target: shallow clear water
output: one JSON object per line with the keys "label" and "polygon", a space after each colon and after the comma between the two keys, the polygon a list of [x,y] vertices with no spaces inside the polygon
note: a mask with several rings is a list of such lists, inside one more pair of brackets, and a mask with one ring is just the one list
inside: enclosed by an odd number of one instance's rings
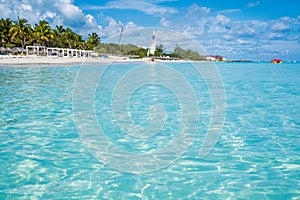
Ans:
{"label": "shallow clear water", "polygon": [[[195,95],[198,100],[200,109],[199,118],[195,123],[199,128],[194,141],[179,159],[160,169],[143,174],[136,174],[124,172],[106,165],[92,156],[79,136],[72,113],[74,85],[80,66],[54,67],[49,66],[17,67],[0,67],[0,199],[68,199],[72,198],[85,199],[252,199],[297,199],[300,195],[300,139],[300,64],[265,64],[255,63],[245,64],[235,63],[217,64],[223,80],[226,94],[226,116],[223,129],[216,144],[208,156],[202,158],[198,154],[210,121],[212,105],[207,86],[201,77],[196,74],[189,64],[179,63],[167,65],[181,73],[195,91]],[[168,114],[163,128],[155,135],[146,140],[123,134],[112,114],[112,92],[121,77],[139,64],[113,64],[105,72],[95,92],[95,111],[98,122],[106,136],[115,145],[128,152],[143,154],[168,146],[171,140],[176,138],[181,126],[183,115],[180,111],[181,107],[177,95],[172,94],[172,89],[153,84],[146,84],[134,91],[128,103],[131,117],[135,124],[142,126],[149,126],[149,110],[152,104],[160,104]],[[119,165],[124,165],[127,160],[121,160]],[[153,67],[154,72],[160,69]],[[88,66],[85,71],[90,72]]]}

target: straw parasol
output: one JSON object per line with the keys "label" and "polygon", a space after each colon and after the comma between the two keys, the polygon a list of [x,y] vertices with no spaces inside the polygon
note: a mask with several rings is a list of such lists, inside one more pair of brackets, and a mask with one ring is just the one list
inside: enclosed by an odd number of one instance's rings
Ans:
{"label": "straw parasol", "polygon": [[23,47],[18,47],[19,52],[26,52],[26,49],[22,48]]}
{"label": "straw parasol", "polygon": [[9,47],[7,47],[5,48],[7,52],[12,52],[12,49]]}
{"label": "straw parasol", "polygon": [[11,52],[16,53],[18,52],[18,47],[13,47],[11,50]]}

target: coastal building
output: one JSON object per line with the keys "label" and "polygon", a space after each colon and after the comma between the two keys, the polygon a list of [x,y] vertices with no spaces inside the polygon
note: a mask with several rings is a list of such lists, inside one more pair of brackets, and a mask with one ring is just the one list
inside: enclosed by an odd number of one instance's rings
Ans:
{"label": "coastal building", "polygon": [[218,61],[223,61],[223,56],[217,55],[216,54],[215,59]]}
{"label": "coastal building", "polygon": [[94,51],[88,50],[82,50],[74,49],[68,48],[70,49],[64,48],[53,47],[37,46],[26,46],[26,55],[46,56],[51,57],[55,57],[74,58],[84,58],[84,57],[88,58],[93,57],[97,57],[98,55],[99,54]]}
{"label": "coastal building", "polygon": [[205,59],[209,61],[215,61],[216,59],[215,60],[215,56],[210,55],[207,55],[203,57],[205,58]]}
{"label": "coastal building", "polygon": [[227,58],[219,55],[207,55],[203,57],[208,61],[227,61]]}
{"label": "coastal building", "polygon": [[26,46],[26,55],[30,55],[45,56],[46,54],[46,48],[45,46],[35,45],[33,46]]}
{"label": "coastal building", "polygon": [[282,63],[282,60],[280,59],[273,59],[272,58],[271,63]]}

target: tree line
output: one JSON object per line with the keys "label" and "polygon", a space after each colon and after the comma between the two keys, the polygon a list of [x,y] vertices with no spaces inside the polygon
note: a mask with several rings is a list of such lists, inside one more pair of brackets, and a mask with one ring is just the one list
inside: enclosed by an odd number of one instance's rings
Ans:
{"label": "tree line", "polygon": [[41,20],[33,26],[29,24],[27,19],[18,17],[19,18],[15,21],[8,18],[5,19],[3,18],[0,19],[0,47],[20,47],[25,48],[26,44],[27,45],[39,44],[43,46],[65,48],[70,48],[86,50],[93,50],[100,42],[100,38],[97,33],[93,32],[89,34],[87,40],[83,39],[82,35],[75,33],[71,28],[62,26],[63,25],[56,26],[53,30],[46,20]]}
{"label": "tree line", "polygon": [[[84,40],[82,35],[74,32],[71,28],[60,25],[52,28],[46,20],[41,20],[33,26],[29,24],[27,19],[18,17],[19,18],[15,21],[8,18],[0,18],[0,47],[21,47],[24,49],[26,45],[31,45],[38,44],[49,47],[69,48],[85,50],[94,50],[101,54],[133,55],[141,58],[147,56],[147,49],[146,49],[130,44],[121,45],[110,43],[111,44],[101,43],[100,38],[95,32],[89,33],[87,40]],[[204,60],[204,57],[197,52],[190,49],[184,49],[177,44],[174,48],[173,53],[167,54],[165,52],[165,47],[161,44],[156,47],[155,56],[167,56],[175,58],[194,60]]]}
{"label": "tree line", "polygon": [[[95,51],[101,54],[112,54],[130,56],[136,56],[136,58],[142,58],[147,56],[147,53],[148,49],[142,48],[135,45],[129,44],[120,44],[120,45],[113,43],[100,43],[95,49]],[[204,56],[200,55],[199,52],[191,50],[192,49],[185,49],[181,47],[177,44],[174,48],[172,53],[167,53],[165,52],[166,48],[161,44],[160,44],[156,46],[155,54],[150,56],[159,57],[163,57],[178,58],[183,59],[200,61],[201,60],[205,60]]]}

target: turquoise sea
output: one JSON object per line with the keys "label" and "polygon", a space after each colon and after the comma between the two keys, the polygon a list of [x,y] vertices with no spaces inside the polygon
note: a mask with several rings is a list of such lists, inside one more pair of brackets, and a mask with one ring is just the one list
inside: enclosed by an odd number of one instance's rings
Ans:
{"label": "turquoise sea", "polygon": [[[273,64],[265,63],[224,63],[216,64],[223,82],[224,95],[213,97],[211,92],[216,89],[209,85],[207,77],[199,75],[191,63],[166,63],[166,68],[161,68],[159,64],[131,63],[115,63],[108,66],[38,66],[0,67],[0,199],[166,199],[300,199],[300,63]],[[221,109],[213,103],[224,97],[226,107],[224,124],[207,156],[198,153],[205,142],[213,114],[213,109]],[[93,79],[96,70],[105,68],[100,79]],[[99,142],[93,143],[97,137],[97,128],[105,135]],[[162,149],[166,149],[163,155],[147,157]],[[177,140],[181,130],[191,134]],[[86,115],[79,112],[90,108],[94,112]],[[138,70],[140,66],[148,67],[148,71]],[[104,146],[106,140],[111,142],[111,146]],[[97,122],[98,127],[92,127],[91,122]],[[117,149],[120,149],[127,154],[118,154]],[[96,87],[91,89],[91,84],[97,81]],[[142,129],[152,125],[153,129]],[[172,141],[177,141],[179,145],[173,145]],[[147,84],[147,78],[154,81]],[[165,161],[161,166],[156,162]],[[90,132],[88,136],[81,131]],[[79,79],[79,72],[84,75]],[[190,101],[192,96],[197,101]],[[180,148],[188,143],[187,148]],[[163,84],[156,84],[158,80]]]}

